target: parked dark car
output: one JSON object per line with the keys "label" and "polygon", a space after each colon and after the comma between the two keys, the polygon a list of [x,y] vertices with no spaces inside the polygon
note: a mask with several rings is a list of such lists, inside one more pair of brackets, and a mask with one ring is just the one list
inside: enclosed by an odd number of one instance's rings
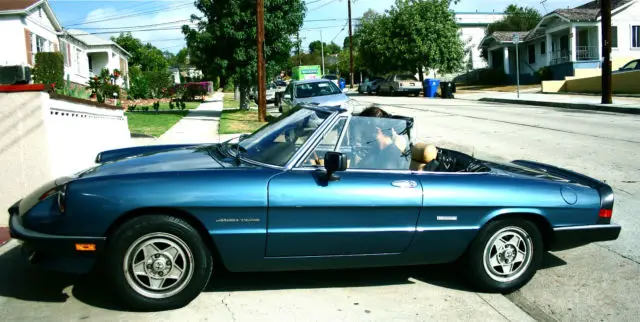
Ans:
{"label": "parked dark car", "polygon": [[[236,272],[328,269],[391,266],[459,262],[464,277],[480,291],[509,292],[520,288],[534,276],[546,251],[571,248],[598,241],[615,240],[622,228],[611,221],[615,195],[609,185],[594,178],[555,166],[532,161],[490,162],[450,149],[412,141],[414,119],[397,115],[378,118],[356,115],[337,106],[298,106],[250,135],[218,144],[187,144],[146,146],[104,151],[96,155],[96,165],[84,171],[46,183],[9,207],[11,236],[22,241],[23,252],[32,263],[82,274],[97,264],[120,303],[132,309],[159,310],[182,307],[197,297],[211,278],[219,278],[214,263]],[[597,268],[599,259],[593,258],[593,266]]]}

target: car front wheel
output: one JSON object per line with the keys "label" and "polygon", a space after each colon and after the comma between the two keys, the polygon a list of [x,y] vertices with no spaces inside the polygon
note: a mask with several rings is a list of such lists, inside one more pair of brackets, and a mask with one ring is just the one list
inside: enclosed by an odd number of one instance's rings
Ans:
{"label": "car front wheel", "polygon": [[508,293],[517,290],[528,282],[535,274],[542,260],[543,252],[543,246],[542,237],[536,225],[529,221],[518,219],[509,219],[490,222],[482,229],[477,237],[471,244],[463,264],[470,282],[482,291]]}
{"label": "car front wheel", "polygon": [[164,215],[149,215],[134,218],[120,226],[110,238],[111,243],[108,248],[106,265],[113,290],[125,306],[138,310],[165,310],[183,307],[197,297],[207,284],[211,274],[213,265],[212,257],[206,245],[196,230],[181,218]]}

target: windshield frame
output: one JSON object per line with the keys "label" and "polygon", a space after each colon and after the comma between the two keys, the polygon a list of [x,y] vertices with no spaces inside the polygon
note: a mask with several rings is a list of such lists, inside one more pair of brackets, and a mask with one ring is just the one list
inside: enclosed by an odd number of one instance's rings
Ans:
{"label": "windshield frame", "polygon": [[329,94],[312,96],[302,97],[295,95],[296,100],[297,99],[311,99],[317,97],[323,97],[336,95],[343,94],[343,93],[340,89],[336,84],[329,80],[325,80],[321,81],[307,82],[294,84],[293,88],[292,89],[293,93],[297,94],[297,87],[300,86],[308,85],[312,86],[316,84],[327,84],[327,86],[331,88],[331,89],[336,92],[333,92]]}
{"label": "windshield frame", "polygon": [[325,109],[317,108],[310,106],[299,106],[280,116],[281,118],[275,122],[266,124],[252,133],[241,139],[232,146],[228,143],[236,138],[225,141],[224,143],[227,147],[228,151],[234,158],[238,158],[236,149],[238,144],[254,136],[259,132],[268,126],[282,122],[296,113],[305,109],[321,112],[329,113],[329,114],[302,146],[295,152],[283,166],[263,162],[247,157],[242,151],[240,154],[239,159],[244,162],[260,166],[284,170],[291,169],[300,158],[311,148],[315,145],[315,141],[322,137],[322,133],[326,131],[327,126],[330,126],[335,118],[343,112],[342,110],[329,111]]}

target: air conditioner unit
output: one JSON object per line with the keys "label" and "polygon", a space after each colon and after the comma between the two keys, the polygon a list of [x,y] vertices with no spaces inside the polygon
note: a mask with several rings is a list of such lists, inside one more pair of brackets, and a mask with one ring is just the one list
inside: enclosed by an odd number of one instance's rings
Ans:
{"label": "air conditioner unit", "polygon": [[30,83],[31,79],[31,68],[28,66],[17,65],[13,66],[0,66],[0,84],[5,85],[22,84],[26,84]]}

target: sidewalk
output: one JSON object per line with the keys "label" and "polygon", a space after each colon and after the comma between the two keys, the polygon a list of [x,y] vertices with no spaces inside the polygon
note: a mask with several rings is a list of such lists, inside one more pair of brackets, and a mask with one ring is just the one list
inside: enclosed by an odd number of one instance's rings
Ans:
{"label": "sidewalk", "polygon": [[563,108],[602,111],[630,114],[640,114],[640,97],[612,97],[612,104],[601,104],[601,96],[595,95],[563,94],[520,92],[520,98],[518,98],[516,93],[506,92],[497,92],[481,91],[473,93],[461,93],[454,95],[457,99],[504,103],[542,106]]}
{"label": "sidewalk", "polygon": [[190,110],[188,114],[151,144],[168,144],[191,143],[215,143],[219,142],[218,128],[218,124],[223,107],[223,93],[215,93],[213,98],[200,104],[197,108]]}

